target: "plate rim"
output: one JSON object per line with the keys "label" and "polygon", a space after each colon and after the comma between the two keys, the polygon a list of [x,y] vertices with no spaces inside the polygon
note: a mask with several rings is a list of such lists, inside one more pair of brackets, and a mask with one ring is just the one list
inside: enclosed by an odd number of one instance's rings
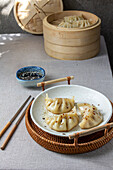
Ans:
{"label": "plate rim", "polygon": [[[45,93],[50,90],[58,87],[64,87],[62,86],[67,87],[81,87],[95,92],[101,95],[106,98],[109,103],[111,108],[110,107],[111,113],[107,119],[107,120],[103,122],[96,126],[96,127],[104,125],[109,121],[112,115],[113,110],[112,105],[110,101],[107,97],[105,97],[107,96],[102,93],[98,91],[88,87],[80,85],[73,85],[75,84],[69,85],[65,85],[66,84],[62,85],[57,85],[44,90],[45,91],[40,92],[35,98],[32,103],[30,109],[30,115],[32,120],[35,124],[37,126],[45,132],[49,133],[51,135],[63,137],[69,137],[69,135],[72,135],[74,133],[79,133],[78,131],[76,132],[71,132],[70,130],[70,134],[66,134],[64,135],[56,133],[55,132],[57,131],[52,132],[44,128],[38,124],[38,121],[37,123],[33,116],[32,111],[34,104],[38,97],[42,95],[44,93]],[[83,129],[83,131],[86,130],[88,129]],[[64,133],[66,132],[61,132]],[[61,133],[60,131],[59,133]]]}

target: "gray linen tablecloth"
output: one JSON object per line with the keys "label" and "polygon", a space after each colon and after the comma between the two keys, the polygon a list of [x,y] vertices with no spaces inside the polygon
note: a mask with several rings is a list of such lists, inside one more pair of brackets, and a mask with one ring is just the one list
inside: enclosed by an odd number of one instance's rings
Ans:
{"label": "gray linen tablecloth", "polygon": [[[45,68],[46,72],[46,80],[54,79],[68,76],[72,75],[76,78],[70,82],[73,84],[76,84],[85,86],[96,90],[102,93],[108,97],[113,102],[113,81],[107,52],[105,42],[103,37],[101,37],[101,48],[100,52],[98,56],[91,59],[86,60],[82,61],[63,61],[52,58],[47,55],[44,50],[43,40],[43,36],[37,36],[26,34],[4,34],[0,36],[0,132],[4,126],[7,122],[18,109],[20,106],[29,95],[36,96],[41,92],[41,88],[26,88],[20,85],[17,81],[15,77],[16,72],[19,68],[30,65],[36,65]],[[62,169],[71,170],[75,169],[84,170],[93,170],[97,169],[102,170],[109,170],[113,169],[113,140],[99,149],[89,153],[81,154],[69,155],[61,154],[49,151],[42,147],[33,140],[28,133],[25,126],[25,120],[23,119],[13,136],[8,145],[4,151],[0,150],[0,169],[23,169],[54,170]],[[12,125],[8,130],[3,136],[0,141],[1,146],[12,127]],[[63,82],[56,84],[67,84],[67,82]],[[47,86],[51,87],[52,85]]]}

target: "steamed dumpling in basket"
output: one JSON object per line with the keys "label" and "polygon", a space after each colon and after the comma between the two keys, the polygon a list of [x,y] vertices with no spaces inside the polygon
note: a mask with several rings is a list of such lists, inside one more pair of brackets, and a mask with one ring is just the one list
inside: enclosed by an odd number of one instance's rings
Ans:
{"label": "steamed dumpling in basket", "polygon": [[64,113],[71,111],[74,106],[74,97],[71,98],[73,99],[65,98],[57,98],[53,99],[48,97],[48,94],[46,94],[45,102],[46,108],[47,110],[55,114],[59,114]]}
{"label": "steamed dumpling in basket", "polygon": [[62,21],[59,25],[59,27],[70,28],[72,28],[72,25],[70,23]]}
{"label": "steamed dumpling in basket", "polygon": [[82,116],[82,120],[79,124],[79,126],[83,129],[88,129],[94,127],[98,125],[102,122],[103,118],[102,115],[97,108],[93,105],[91,105],[87,103],[80,103],[78,104],[77,104]]}
{"label": "steamed dumpling in basket", "polygon": [[73,23],[73,21],[77,21],[84,20],[84,18],[81,14],[81,16],[70,16],[64,17],[64,21],[69,23]]}
{"label": "steamed dumpling in basket", "polygon": [[48,124],[50,128],[56,131],[60,131],[64,132],[65,131],[69,131],[74,128],[74,127],[78,125],[79,119],[76,111],[76,107],[74,105],[74,107],[70,112],[66,113],[58,114],[54,114],[51,112],[50,112],[47,110],[45,118],[45,120],[47,124],[47,126]]}
{"label": "steamed dumpling in basket", "polygon": [[71,27],[74,28],[80,27],[81,28],[87,27],[91,25],[89,21],[90,20],[79,20],[81,21],[77,21],[73,22]]}
{"label": "steamed dumpling in basket", "polygon": [[80,16],[68,16],[64,17],[63,21],[58,25],[58,27],[71,28],[85,28],[91,26],[91,20],[89,20],[85,19],[82,15]]}

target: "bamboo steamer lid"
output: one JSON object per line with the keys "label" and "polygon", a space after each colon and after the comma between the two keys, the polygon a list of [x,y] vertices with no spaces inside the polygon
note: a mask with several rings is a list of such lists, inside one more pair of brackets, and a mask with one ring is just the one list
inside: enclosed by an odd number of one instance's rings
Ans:
{"label": "bamboo steamer lid", "polygon": [[18,24],[23,30],[33,34],[42,34],[43,32],[43,22],[42,22],[45,17],[56,12],[60,12],[63,11],[63,5],[62,0],[16,0],[14,6],[14,16]]}

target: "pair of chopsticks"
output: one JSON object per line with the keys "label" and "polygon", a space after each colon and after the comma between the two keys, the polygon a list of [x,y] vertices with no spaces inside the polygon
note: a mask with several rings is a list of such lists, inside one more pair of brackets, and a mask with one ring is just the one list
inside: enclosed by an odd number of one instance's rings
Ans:
{"label": "pair of chopsticks", "polygon": [[[24,109],[24,110],[19,118],[15,124],[6,138],[4,142],[1,147],[2,150],[4,150],[9,141],[17,128],[24,116],[26,112],[26,110],[28,106]],[[29,100],[30,100],[31,96],[31,94],[25,101],[22,105],[14,115],[11,119],[5,126],[1,131],[0,134],[0,139],[2,136],[10,126],[13,122],[23,109]],[[30,103],[35,99],[33,98],[32,98],[28,105],[32,104]]]}

